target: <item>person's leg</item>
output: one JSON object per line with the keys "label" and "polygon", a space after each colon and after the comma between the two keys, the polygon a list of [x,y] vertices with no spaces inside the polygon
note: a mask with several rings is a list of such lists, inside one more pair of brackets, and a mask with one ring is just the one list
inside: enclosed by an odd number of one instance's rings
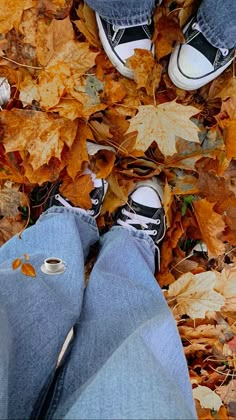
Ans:
{"label": "person's leg", "polygon": [[131,0],[128,2],[125,0],[86,0],[86,3],[97,13],[104,19],[108,22],[114,25],[124,26],[140,24],[149,18],[152,14],[156,1],[154,0]]}
{"label": "person's leg", "polygon": [[[98,232],[95,222],[90,216],[75,209],[68,209],[60,207],[53,207],[43,214],[37,223],[23,232],[21,239],[16,236],[0,248],[0,307],[1,321],[4,325],[0,324],[1,335],[0,358],[0,406],[1,410],[0,417],[5,419],[6,409],[6,401],[8,406],[8,419],[28,418],[42,389],[46,390],[54,374],[58,356],[68,332],[78,319],[80,314],[84,290],[84,261],[88,253],[90,245],[98,240]],[[41,271],[41,267],[46,257],[60,257],[66,264],[65,273],[49,276]],[[28,277],[21,273],[20,268],[13,270],[12,263],[16,258],[21,258],[25,254],[29,255],[28,262],[36,269],[37,277]]]}
{"label": "person's leg", "polygon": [[200,26],[203,34],[210,43],[217,48],[226,48],[228,49],[235,48],[236,44],[236,2],[231,0],[203,0],[199,8],[197,15],[197,19]]}
{"label": "person's leg", "polygon": [[[110,419],[117,418],[121,419],[194,418],[195,414],[186,362],[175,322],[153,274],[155,267],[155,243],[148,234],[160,241],[165,231],[163,214],[160,208],[156,211],[153,197],[148,208],[132,200],[120,213],[119,226],[114,227],[102,237],[99,257],[92,271],[85,293],[83,307],[80,319],[76,327],[74,345],[69,360],[66,364],[54,393],[54,397],[47,417],[75,419]],[[145,217],[136,216],[141,207],[145,207],[147,211]],[[149,233],[136,229],[138,223],[143,223]],[[145,196],[147,190],[143,191],[143,198],[147,206],[148,200]],[[151,214],[157,219],[149,224]],[[135,213],[127,212],[131,205]],[[55,412],[55,403],[59,404]],[[132,198],[137,200],[133,193]]]}
{"label": "person's leg", "polygon": [[152,43],[153,26],[152,21],[152,15],[156,4],[161,2],[161,0],[157,1],[153,0],[131,0],[128,2],[125,0],[86,0],[87,4],[96,12],[96,17],[101,43],[109,59],[119,72],[126,77],[133,78],[133,71],[127,65],[127,59],[131,57],[134,53],[136,48],[140,49],[144,49],[153,53],[154,51]]}
{"label": "person's leg", "polygon": [[198,11],[197,15],[193,17],[183,29],[185,37],[185,43],[177,45],[170,58],[168,70],[170,78],[175,85],[183,89],[188,90],[198,89],[218,77],[232,62],[234,58],[236,42],[236,2],[229,0],[203,0]]}

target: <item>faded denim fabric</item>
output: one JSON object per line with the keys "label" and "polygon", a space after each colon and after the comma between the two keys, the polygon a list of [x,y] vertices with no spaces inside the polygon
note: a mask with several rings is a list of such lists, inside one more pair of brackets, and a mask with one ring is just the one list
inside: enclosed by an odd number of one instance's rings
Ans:
{"label": "faded denim fabric", "polygon": [[[91,245],[99,240],[99,234],[94,220],[89,216],[75,209],[53,207],[43,214],[36,225],[26,230],[20,239],[16,236],[0,248],[0,305],[2,316],[0,326],[1,331],[0,358],[0,418],[19,419],[37,418],[58,419],[196,419],[196,415],[186,362],[175,322],[154,276],[154,243],[144,232],[115,227],[100,238],[100,252],[91,274],[87,286],[84,290],[84,263]],[[39,270],[46,257],[60,257],[66,262],[67,268],[63,274],[50,276]],[[35,278],[25,276],[18,270],[12,270],[12,261],[25,253],[29,253],[31,263],[38,273]],[[74,339],[65,356],[60,369],[56,368],[58,356],[68,332],[74,325]]]}
{"label": "faded denim fabric", "polygon": [[[232,48],[236,46],[236,0],[203,0],[198,11],[198,20],[203,33],[207,40],[213,45],[218,48]],[[161,1],[155,2],[155,0],[126,0],[86,0],[86,3],[106,20],[115,25],[133,25],[141,23],[152,16],[155,5],[162,2]]]}

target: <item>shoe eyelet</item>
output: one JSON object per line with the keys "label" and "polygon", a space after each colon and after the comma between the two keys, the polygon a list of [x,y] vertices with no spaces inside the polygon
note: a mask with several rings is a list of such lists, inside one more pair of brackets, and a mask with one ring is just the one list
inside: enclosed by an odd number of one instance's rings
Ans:
{"label": "shoe eyelet", "polygon": [[197,23],[195,21],[192,25],[192,29],[194,29],[194,31],[197,27]]}
{"label": "shoe eyelet", "polygon": [[95,199],[94,202],[95,205],[97,205],[99,201],[98,199]]}
{"label": "shoe eyelet", "polygon": [[153,235],[156,235],[157,234],[157,230],[153,230]]}
{"label": "shoe eyelet", "polygon": [[222,49],[221,51],[223,56],[225,57],[229,54],[229,50],[227,49]]}

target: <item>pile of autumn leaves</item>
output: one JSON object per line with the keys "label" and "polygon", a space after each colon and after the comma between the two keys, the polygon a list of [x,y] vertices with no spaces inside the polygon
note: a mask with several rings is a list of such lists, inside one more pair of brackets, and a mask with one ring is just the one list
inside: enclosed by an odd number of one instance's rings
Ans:
{"label": "pile of autumn leaves", "polygon": [[[11,99],[0,113],[1,140],[0,149],[0,245],[24,228],[26,223],[18,207],[27,209],[29,217],[42,211],[39,202],[36,213],[30,199],[34,186],[62,179],[61,192],[76,205],[89,209],[91,205],[89,194],[93,186],[89,175],[83,175],[84,168],[89,164],[98,177],[106,177],[110,184],[99,221],[99,227],[110,225],[111,214],[127,200],[127,196],[136,181],[158,175],[164,187],[164,206],[169,230],[162,246],[161,271],[158,275],[158,281],[165,290],[167,300],[178,323],[186,354],[200,418],[213,418],[216,411],[223,419],[231,415],[235,384],[234,376],[236,344],[236,267],[235,263],[236,227],[235,167],[236,145],[236,82],[231,67],[219,78],[199,91],[187,92],[177,88],[171,82],[165,69],[175,41],[183,42],[182,26],[199,5],[197,0],[164,1],[154,14],[155,28],[154,38],[157,60],[148,52],[138,50],[128,63],[134,72],[135,81],[128,80],[117,73],[102,50],[99,40],[93,12],[81,1],[72,6],[72,0],[2,0],[0,4],[0,77],[6,77],[11,85]],[[86,140],[114,147],[115,153],[110,150],[102,150],[88,157]]]}

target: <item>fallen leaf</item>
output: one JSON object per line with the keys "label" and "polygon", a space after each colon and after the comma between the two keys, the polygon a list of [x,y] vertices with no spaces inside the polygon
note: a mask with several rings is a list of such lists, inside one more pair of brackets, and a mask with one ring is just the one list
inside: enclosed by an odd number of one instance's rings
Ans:
{"label": "fallen leaf", "polygon": [[89,161],[87,149],[87,145],[86,140],[93,140],[93,135],[89,127],[85,123],[81,121],[78,126],[78,130],[76,136],[76,138],[71,148],[68,152],[67,159],[67,171],[69,176],[74,180],[78,174],[82,171],[84,163]]}
{"label": "fallen leaf", "polygon": [[32,277],[36,277],[36,272],[34,268],[31,264],[27,263],[23,263],[21,267],[21,271],[24,275]]}
{"label": "fallen leaf", "polygon": [[233,121],[228,121],[225,126],[225,138],[226,152],[227,159],[236,158],[236,120],[231,120]]}
{"label": "fallen leaf", "polygon": [[10,111],[3,110],[0,115],[0,120],[4,125],[4,138],[3,142],[7,152],[16,151],[25,151],[29,153],[30,157],[29,163],[31,164],[34,170],[36,170],[41,166],[48,163],[52,156],[60,160],[61,158],[61,154],[64,144],[71,147],[75,138],[77,129],[77,122],[68,120],[61,117],[54,117],[43,112],[15,109]]}
{"label": "fallen leaf", "polygon": [[221,398],[213,391],[209,388],[204,386],[198,385],[197,387],[193,389],[193,397],[198,400],[199,400],[202,407],[205,408],[209,408],[212,410],[219,411],[220,408],[223,404]]}
{"label": "fallen leaf", "polygon": [[177,303],[174,309],[179,315],[188,315],[191,319],[201,318],[205,318],[207,311],[219,311],[224,304],[224,299],[222,295],[214,290],[217,278],[214,272],[206,272],[194,275],[191,273],[187,273],[183,275],[177,280],[169,286],[168,294],[168,298],[175,297]]}
{"label": "fallen leaf", "polygon": [[225,247],[222,241],[218,239],[218,235],[224,231],[225,225],[224,221],[222,220],[222,216],[218,214],[213,210],[214,204],[209,202],[205,199],[193,202],[195,214],[203,240],[206,244],[208,249],[208,254],[210,258],[215,257],[222,255],[225,251]]}
{"label": "fallen leaf", "polygon": [[162,104],[161,104],[156,107],[152,105],[139,106],[137,115],[130,120],[130,126],[126,133],[130,133],[136,131],[138,132],[135,148],[140,151],[146,151],[151,144],[155,141],[158,145],[161,152],[167,156],[173,155],[176,151],[176,138],[179,137],[192,142],[199,142],[198,134],[199,130],[197,126],[193,122],[188,119],[199,112],[198,109],[191,106],[183,106],[174,101]]}
{"label": "fallen leaf", "polygon": [[24,229],[26,222],[17,216],[16,218],[8,217],[3,217],[0,221],[0,246],[1,246],[15,235],[19,233]]}
{"label": "fallen leaf", "polygon": [[183,27],[196,12],[199,5],[199,1],[193,0],[184,0],[186,1],[182,1],[182,6],[179,13],[179,23],[181,28]]}
{"label": "fallen leaf", "polygon": [[224,296],[225,300],[225,304],[223,308],[221,309],[226,312],[230,312],[235,313],[236,311],[236,267],[226,266],[222,271],[221,273],[220,273],[216,271],[215,273],[217,277],[217,281],[215,289]]}
{"label": "fallen leaf", "polygon": [[73,182],[71,179],[64,179],[62,185],[60,186],[60,190],[61,194],[71,201],[75,207],[77,206],[83,209],[90,209],[92,206],[90,195],[90,192],[94,189],[94,185],[90,175],[80,175],[82,176],[77,176]]}
{"label": "fallen leaf", "polygon": [[141,49],[135,49],[134,51],[134,55],[130,57],[127,61],[127,66],[132,70],[134,75],[134,79],[137,84],[137,88],[146,87],[149,76],[150,72],[151,73],[155,63],[154,58],[152,52],[147,50]]}
{"label": "fallen leaf", "polygon": [[9,184],[9,186],[7,185],[2,186],[4,187],[0,187],[0,216],[8,216],[12,217],[16,216],[19,212],[19,207],[27,204],[27,200],[25,194],[19,191],[19,186]]}
{"label": "fallen leaf", "polygon": [[176,41],[183,43],[184,41],[184,36],[177,20],[174,15],[166,16],[164,15],[159,17],[158,14],[154,14],[155,29],[154,31],[153,40],[155,43],[155,47],[158,60],[171,53],[174,47]]}
{"label": "fallen leaf", "polygon": [[167,179],[165,183],[164,190],[163,205],[165,213],[167,228],[169,228],[172,224],[172,219],[173,219],[171,210],[171,206],[173,202],[174,197],[173,196],[172,191],[167,181]]}
{"label": "fallen leaf", "polygon": [[79,30],[85,37],[89,43],[95,47],[101,47],[100,43],[96,21],[95,14],[93,10],[85,3],[80,2],[79,5],[77,12],[78,16],[79,16],[80,20],[75,20],[74,23]]}
{"label": "fallen leaf", "polygon": [[12,267],[14,271],[15,270],[21,266],[22,262],[20,258],[15,259],[12,263]]}
{"label": "fallen leaf", "polygon": [[1,0],[0,5],[0,34],[4,34],[8,32],[13,28],[17,30],[21,21],[23,12],[24,10],[29,9],[33,7],[37,4],[36,0],[21,0],[20,2],[13,0]]}

